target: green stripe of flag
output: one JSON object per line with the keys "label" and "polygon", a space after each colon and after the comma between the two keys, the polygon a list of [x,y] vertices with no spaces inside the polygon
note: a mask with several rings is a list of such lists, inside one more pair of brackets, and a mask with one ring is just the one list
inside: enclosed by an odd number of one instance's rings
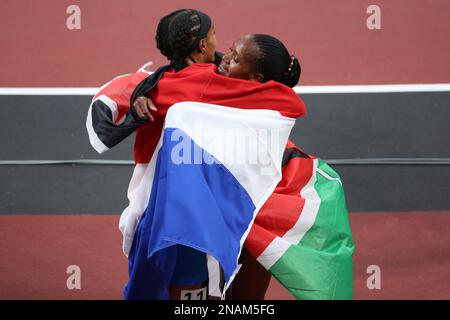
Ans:
{"label": "green stripe of flag", "polygon": [[320,203],[317,215],[313,225],[306,233],[299,243],[291,245],[286,252],[269,270],[279,282],[289,290],[299,300],[312,299],[353,299],[353,260],[354,244],[351,233],[344,191],[338,174],[322,160],[318,159],[317,179],[314,187],[320,199]]}

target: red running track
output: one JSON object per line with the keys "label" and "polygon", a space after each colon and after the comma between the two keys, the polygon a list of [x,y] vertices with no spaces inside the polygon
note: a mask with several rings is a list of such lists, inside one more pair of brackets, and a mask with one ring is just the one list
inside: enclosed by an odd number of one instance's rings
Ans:
{"label": "red running track", "polygon": [[227,50],[235,39],[244,34],[253,33],[268,33],[280,38],[295,55],[299,56],[303,67],[301,85],[414,83],[450,83],[450,18],[450,0],[377,0],[376,4],[381,8],[381,30],[370,30],[366,27],[367,7],[375,2],[367,0],[332,1],[328,0],[262,0],[168,1],[134,0],[125,2],[117,0],[79,0],[75,2],[81,8],[81,30],[68,30],[66,26],[66,8],[74,2],[57,0],[1,0],[0,5],[0,41],[2,45],[0,53],[0,87],[96,87],[121,74],[134,72],[145,62],[152,60],[155,66],[166,63],[155,48],[154,35],[157,23],[162,16],[176,9],[191,7],[208,12],[215,22],[220,51]]}
{"label": "red running track", "polygon": [[[0,71],[0,87],[96,87],[118,75],[133,72],[145,62],[152,60],[156,66],[166,63],[154,47],[154,31],[160,17],[175,9],[190,7],[201,9],[211,15],[216,25],[220,51],[225,51],[238,36],[249,33],[270,33],[280,38],[294,54],[300,57],[303,67],[301,85],[416,83],[450,83],[450,0],[376,0],[382,11],[382,29],[374,31],[366,28],[366,9],[373,1],[361,0],[332,1],[328,0],[265,0],[165,1],[135,0],[125,2],[116,0],[76,1],[81,9],[81,30],[67,30],[66,25],[66,9],[72,2],[56,0],[1,0],[0,5]],[[120,299],[127,276],[126,260],[121,251],[121,236],[118,230],[118,216],[72,216],[0,216],[0,299]],[[353,213],[350,218],[356,244],[355,263],[355,299],[450,299],[450,212],[424,212],[420,213]],[[82,269],[82,289],[69,291],[66,287],[66,268],[74,263]],[[368,265],[379,265],[382,272],[381,290],[367,290]],[[273,280],[267,298],[287,300],[291,296]]]}
{"label": "red running track", "polygon": [[[2,259],[0,266],[0,299],[122,299],[122,290],[127,280],[127,261],[121,250],[121,235],[118,229],[118,215],[103,216],[93,215],[55,215],[27,216],[7,215],[0,217],[0,255]],[[450,212],[409,212],[391,213],[350,213],[351,225],[356,246],[355,257],[355,299],[450,299]],[[68,276],[65,271],[69,265],[78,265],[81,269],[81,290],[68,290],[66,284]],[[381,290],[369,290],[365,284],[369,276],[366,272],[369,265],[378,265],[381,269]],[[289,293],[273,279],[265,299],[292,299]]]}

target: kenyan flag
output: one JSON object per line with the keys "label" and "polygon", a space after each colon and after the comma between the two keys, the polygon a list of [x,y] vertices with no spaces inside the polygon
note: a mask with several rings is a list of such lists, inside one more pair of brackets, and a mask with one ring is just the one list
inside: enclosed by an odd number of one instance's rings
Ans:
{"label": "kenyan flag", "polygon": [[245,243],[246,249],[285,287],[298,299],[353,299],[353,258],[354,246],[351,234],[343,187],[339,175],[321,159],[309,156],[291,142],[289,142],[284,154],[283,165],[283,177],[273,194],[259,212]]}

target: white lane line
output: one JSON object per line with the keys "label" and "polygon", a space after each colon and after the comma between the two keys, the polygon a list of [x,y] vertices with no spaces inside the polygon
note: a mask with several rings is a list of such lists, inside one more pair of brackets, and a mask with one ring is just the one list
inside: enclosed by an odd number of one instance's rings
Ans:
{"label": "white lane line", "polygon": [[[340,93],[384,93],[407,92],[450,92],[450,83],[434,83],[432,84],[397,84],[375,85],[344,85],[322,86],[298,86],[294,87],[294,91],[299,94],[317,94]],[[73,95],[94,96],[99,90],[99,88],[87,87],[6,87],[2,87],[0,90],[0,95]]]}

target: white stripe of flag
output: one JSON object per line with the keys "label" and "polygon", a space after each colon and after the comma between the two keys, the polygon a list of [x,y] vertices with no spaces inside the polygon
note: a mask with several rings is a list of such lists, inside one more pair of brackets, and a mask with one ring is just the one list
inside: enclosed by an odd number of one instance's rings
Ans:
{"label": "white stripe of flag", "polygon": [[310,230],[314,223],[320,206],[320,198],[314,186],[317,180],[317,173],[318,159],[313,159],[313,173],[310,179],[304,188],[300,192],[301,197],[305,199],[305,203],[302,211],[295,225],[282,237],[276,237],[257,259],[264,267],[268,270],[284,255],[291,245],[295,245],[299,243],[306,233]]}

